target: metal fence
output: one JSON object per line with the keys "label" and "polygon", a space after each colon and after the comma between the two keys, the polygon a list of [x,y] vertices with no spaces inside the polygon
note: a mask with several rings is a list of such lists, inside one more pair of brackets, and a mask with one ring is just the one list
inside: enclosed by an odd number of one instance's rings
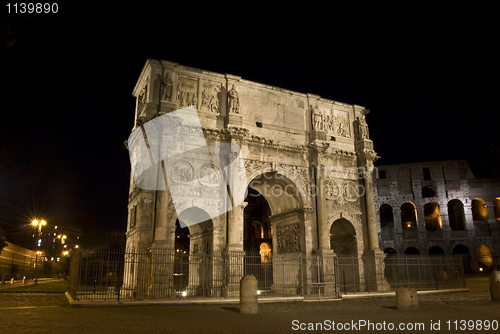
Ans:
{"label": "metal fence", "polygon": [[355,293],[365,293],[394,290],[399,287],[412,287],[418,290],[464,288],[463,266],[461,257],[436,257],[432,258],[406,257],[367,258],[359,257],[337,257],[325,258],[313,255],[307,256],[295,254],[275,255],[271,258],[257,254],[236,252],[213,255],[201,254],[181,254],[175,251],[161,250],[151,250],[145,253],[77,252],[71,262],[69,290],[74,299],[107,300],[174,299],[183,298],[230,298],[239,296],[239,282],[244,275],[251,274],[257,278],[259,291],[262,297],[281,296],[328,296],[337,298],[344,294]]}
{"label": "metal fence", "polygon": [[[339,294],[353,294],[362,292],[367,293],[383,291],[391,291],[401,287],[409,287],[418,290],[433,290],[456,289],[465,288],[465,282],[463,261],[461,256],[441,256],[441,255],[426,257],[417,256],[400,257],[388,256],[383,259],[372,261],[368,261],[360,257],[340,257],[336,258],[336,266],[335,271],[338,278],[336,282],[339,290]],[[374,267],[380,264],[381,262],[383,266],[383,270],[376,271]]]}

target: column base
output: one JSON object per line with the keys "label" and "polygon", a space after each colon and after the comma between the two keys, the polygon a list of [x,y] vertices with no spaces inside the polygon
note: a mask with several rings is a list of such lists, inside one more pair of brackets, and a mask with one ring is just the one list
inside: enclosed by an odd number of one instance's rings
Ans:
{"label": "column base", "polygon": [[312,255],[311,263],[313,268],[316,272],[311,272],[311,286],[313,287],[309,293],[314,294],[336,295],[335,274],[335,261],[336,255],[333,249],[328,249],[318,248],[315,255]]}
{"label": "column base", "polygon": [[225,266],[225,270],[227,277],[227,281],[224,292],[225,297],[239,297],[240,287],[240,281],[244,274],[244,261],[245,253],[240,247],[236,246],[232,246],[228,245],[225,250],[224,254],[226,258]]}
{"label": "column base", "polygon": [[386,255],[382,250],[378,249],[371,250],[365,251],[362,257],[363,262],[364,266],[365,285],[365,292],[385,292],[391,290],[391,286],[387,281],[385,277],[385,265],[384,260]]}

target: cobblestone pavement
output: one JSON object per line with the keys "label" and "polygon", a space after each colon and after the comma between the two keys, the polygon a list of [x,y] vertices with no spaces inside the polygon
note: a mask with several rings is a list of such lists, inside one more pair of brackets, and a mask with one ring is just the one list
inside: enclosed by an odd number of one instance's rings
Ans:
{"label": "cobblestone pavement", "polygon": [[[255,315],[238,314],[238,304],[216,305],[186,304],[163,306],[107,307],[71,307],[63,294],[44,294],[4,293],[0,294],[0,333],[175,333],[288,333],[312,323],[322,323],[326,330],[333,320],[336,326],[358,324],[354,327],[335,332],[352,331],[360,333],[389,332],[391,322],[399,332],[432,332],[444,332],[448,333],[461,332],[472,333],[477,331],[478,322],[474,322],[474,327],[468,327],[471,323],[464,325],[460,320],[490,320],[490,328],[487,332],[500,332],[500,324],[495,331],[491,329],[491,320],[500,321],[500,303],[492,302],[484,286],[467,292],[427,295],[418,295],[419,310],[412,312],[397,312],[395,297],[387,297],[321,302],[295,302],[259,304],[259,313]],[[414,326],[414,331],[398,329],[401,322],[406,327]],[[366,326],[359,326],[365,320]],[[441,330],[437,331],[438,323]],[[484,328],[485,322],[481,322]]]}

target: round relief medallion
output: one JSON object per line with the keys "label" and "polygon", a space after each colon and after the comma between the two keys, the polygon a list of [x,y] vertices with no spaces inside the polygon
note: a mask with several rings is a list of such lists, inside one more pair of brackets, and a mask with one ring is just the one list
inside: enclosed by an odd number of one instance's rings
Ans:
{"label": "round relief medallion", "polygon": [[198,179],[201,184],[205,186],[211,187],[215,187],[220,185],[222,181],[223,178],[221,169],[216,165],[206,164],[202,166],[198,172]]}
{"label": "round relief medallion", "polygon": [[347,181],[343,183],[342,188],[344,198],[348,201],[356,201],[356,200],[358,196],[356,185],[352,182],[351,181]]}
{"label": "round relief medallion", "polygon": [[186,183],[192,181],[194,176],[194,171],[192,166],[186,161],[182,160],[179,160],[173,163],[172,164],[170,170],[169,177],[172,181],[180,183]]}

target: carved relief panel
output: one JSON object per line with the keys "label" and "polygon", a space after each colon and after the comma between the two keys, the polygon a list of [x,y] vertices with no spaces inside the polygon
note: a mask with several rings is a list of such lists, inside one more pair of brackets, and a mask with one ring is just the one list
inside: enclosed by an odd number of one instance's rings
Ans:
{"label": "carved relief panel", "polygon": [[208,81],[202,84],[201,99],[201,110],[209,111],[213,113],[220,113],[220,108],[221,88],[220,84]]}
{"label": "carved relief panel", "polygon": [[351,138],[350,122],[348,114],[345,112],[334,110],[333,113],[333,132],[335,136],[338,136],[346,138]]}
{"label": "carved relief panel", "polygon": [[179,75],[177,86],[177,95],[176,100],[177,98],[178,107],[181,108],[193,105],[196,107],[197,105],[197,80],[180,76]]}
{"label": "carved relief panel", "polygon": [[300,234],[301,236],[300,228],[300,224],[298,223],[291,224],[282,226],[277,226],[276,229],[277,241],[279,254],[299,252],[301,251],[300,240]]}

